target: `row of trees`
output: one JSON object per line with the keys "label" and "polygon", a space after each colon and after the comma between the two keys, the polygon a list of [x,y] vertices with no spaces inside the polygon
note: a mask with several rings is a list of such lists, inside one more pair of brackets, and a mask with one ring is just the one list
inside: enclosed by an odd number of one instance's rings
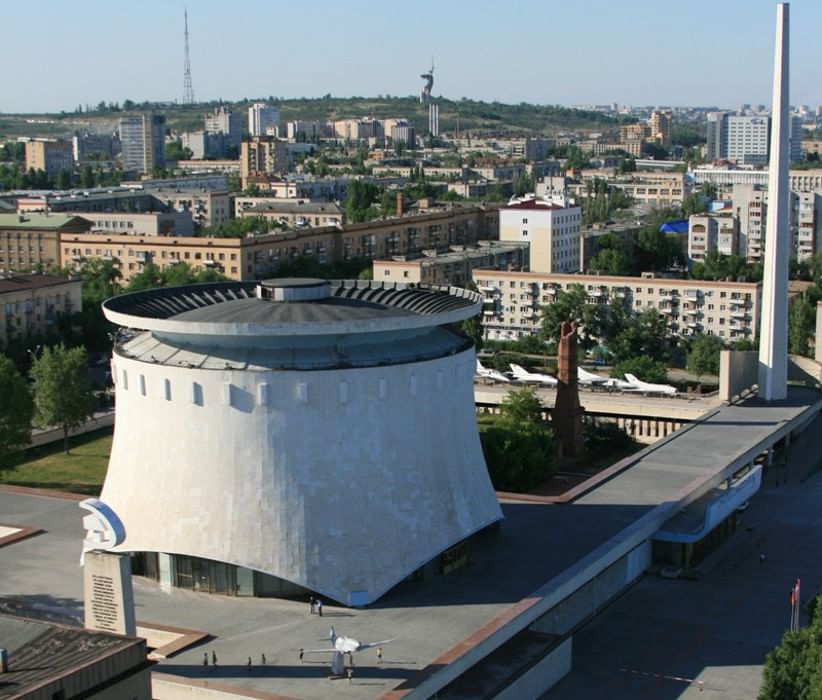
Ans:
{"label": "row of trees", "polygon": [[63,432],[65,453],[68,453],[68,435],[71,430],[84,424],[93,414],[98,405],[88,368],[86,350],[80,347],[69,348],[61,344],[54,347],[45,347],[39,355],[35,357],[29,373],[31,387],[12,361],[0,353],[0,469],[7,468],[13,464],[18,452],[30,442],[32,422],[39,427],[59,427]]}

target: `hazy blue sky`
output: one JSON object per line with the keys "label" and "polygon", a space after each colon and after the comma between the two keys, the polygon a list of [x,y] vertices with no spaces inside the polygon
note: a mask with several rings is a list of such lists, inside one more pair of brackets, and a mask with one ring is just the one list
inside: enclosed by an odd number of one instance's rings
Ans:
{"label": "hazy blue sky", "polygon": [[[348,0],[232,1],[192,0],[188,3],[193,85],[196,99],[283,96],[416,95],[433,53],[435,64],[434,95],[517,102],[573,104],[600,103],[737,106],[744,102],[770,104],[775,7],[773,0],[622,0],[507,0],[419,0],[401,3]],[[176,0],[139,0],[131,3],[106,0],[40,0],[36,3],[8,0],[3,3],[2,81],[0,85],[0,112],[71,111],[78,105],[129,99],[181,100],[183,84],[183,3]],[[792,104],[822,102],[822,1],[796,0],[792,4]]]}

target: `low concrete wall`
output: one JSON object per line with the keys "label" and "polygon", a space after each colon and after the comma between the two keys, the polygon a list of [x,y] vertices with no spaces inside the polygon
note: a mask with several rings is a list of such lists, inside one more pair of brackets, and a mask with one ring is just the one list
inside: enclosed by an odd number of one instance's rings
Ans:
{"label": "low concrete wall", "polygon": [[599,610],[635,580],[641,576],[651,561],[651,544],[646,541],[606,568],[530,625],[532,631],[544,634],[563,635],[570,633],[582,623],[596,615]]}
{"label": "low concrete wall", "polygon": [[757,351],[738,351],[722,350],[720,354],[719,399],[725,402],[729,402],[738,397],[758,383],[758,372],[759,364]]}
{"label": "low concrete wall", "polygon": [[[69,436],[74,436],[94,431],[106,427],[110,427],[114,425],[115,412],[113,411],[96,413],[93,418],[82,426],[74,430],[69,432]],[[63,431],[59,428],[51,428],[47,429],[33,431],[29,447],[35,447],[63,440]]]}
{"label": "low concrete wall", "polygon": [[524,698],[537,698],[549,690],[560,680],[571,671],[572,663],[572,638],[569,637],[556,646],[552,651],[502,691],[495,696],[495,700],[520,700]]}

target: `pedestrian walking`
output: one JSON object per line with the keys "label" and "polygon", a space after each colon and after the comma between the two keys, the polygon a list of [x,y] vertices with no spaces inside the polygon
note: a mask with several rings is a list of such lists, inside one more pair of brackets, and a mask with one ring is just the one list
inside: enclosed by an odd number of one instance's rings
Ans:
{"label": "pedestrian walking", "polygon": [[218,661],[217,656],[215,651],[212,651],[212,664],[215,668],[218,664]]}
{"label": "pedestrian walking", "polygon": [[207,652],[204,652],[203,663],[203,672],[204,674],[207,670],[208,666],[208,656]]}
{"label": "pedestrian walking", "polygon": [[266,666],[266,657],[264,653],[262,654],[261,655],[261,666]]}
{"label": "pedestrian walking", "polygon": [[377,651],[377,655],[378,663],[382,663],[382,658],[383,654],[382,647],[378,647]]}
{"label": "pedestrian walking", "polygon": [[315,609],[315,600],[313,596],[313,595],[309,597],[310,614],[313,614]]}
{"label": "pedestrian walking", "polygon": [[252,660],[250,656],[249,656],[247,660],[247,668],[249,673],[251,672],[252,668]]}
{"label": "pedestrian walking", "polygon": [[300,663],[303,663],[304,649],[302,648],[300,648],[299,653],[299,657]]}
{"label": "pedestrian walking", "polygon": [[316,608],[318,613],[321,618],[323,614],[322,609],[323,611],[323,605],[322,600],[318,598],[316,601]]}
{"label": "pedestrian walking", "polygon": [[353,669],[349,667],[347,670],[347,676],[350,684],[352,683],[353,673]]}

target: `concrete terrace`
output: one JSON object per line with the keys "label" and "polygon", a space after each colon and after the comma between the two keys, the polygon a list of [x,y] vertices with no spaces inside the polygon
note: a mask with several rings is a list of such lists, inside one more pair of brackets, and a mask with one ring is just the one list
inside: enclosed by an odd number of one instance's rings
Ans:
{"label": "concrete terrace", "polygon": [[[822,409],[822,394],[793,388],[786,403],[770,406],[753,400],[719,409],[634,456],[621,471],[565,506],[513,499],[502,502],[506,519],[499,528],[483,533],[474,550],[472,565],[455,574],[420,584],[403,584],[365,611],[325,606],[325,617],[311,616],[304,601],[232,598],[197,594],[182,590],[162,591],[158,584],[135,578],[137,620],[208,631],[215,639],[160,662],[154,673],[179,681],[225,687],[260,698],[283,697],[311,699],[428,697],[534,621],[598,572],[648,538],[671,517],[786,434],[804,425]],[[81,512],[71,500],[0,491],[0,521],[5,525],[41,528],[47,532],[0,548],[0,582],[3,597],[51,614],[82,615],[82,578],[79,563]],[[298,649],[331,646],[326,636],[332,623],[338,632],[366,641],[396,637],[397,641],[384,648],[384,662],[378,665],[374,651],[356,655],[354,683],[326,680],[327,662],[318,654],[299,662]],[[216,651],[221,665],[203,674],[202,651]],[[267,656],[267,667],[259,667],[261,652]],[[245,666],[249,655],[255,663],[250,673]]]}

